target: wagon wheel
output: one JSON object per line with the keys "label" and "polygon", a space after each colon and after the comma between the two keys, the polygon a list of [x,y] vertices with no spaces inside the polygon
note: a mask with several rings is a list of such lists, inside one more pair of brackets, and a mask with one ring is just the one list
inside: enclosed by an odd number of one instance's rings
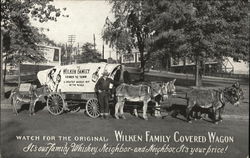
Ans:
{"label": "wagon wheel", "polygon": [[88,115],[92,118],[96,118],[99,117],[100,114],[98,100],[95,98],[91,98],[93,99],[89,99],[86,104],[86,111]]}
{"label": "wagon wheel", "polygon": [[50,113],[54,115],[58,115],[62,113],[64,108],[64,101],[61,95],[56,93],[52,94],[50,94],[47,99],[47,108]]}

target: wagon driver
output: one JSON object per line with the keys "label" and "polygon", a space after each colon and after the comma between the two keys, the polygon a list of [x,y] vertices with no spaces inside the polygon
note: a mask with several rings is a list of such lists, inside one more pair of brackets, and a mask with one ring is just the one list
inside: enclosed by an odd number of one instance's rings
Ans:
{"label": "wagon driver", "polygon": [[107,70],[104,70],[102,76],[97,82],[95,86],[95,91],[97,92],[99,104],[100,104],[100,117],[105,119],[108,118],[109,114],[109,105],[110,93],[111,95],[110,89],[112,88],[114,81],[110,78],[108,78],[109,74]]}

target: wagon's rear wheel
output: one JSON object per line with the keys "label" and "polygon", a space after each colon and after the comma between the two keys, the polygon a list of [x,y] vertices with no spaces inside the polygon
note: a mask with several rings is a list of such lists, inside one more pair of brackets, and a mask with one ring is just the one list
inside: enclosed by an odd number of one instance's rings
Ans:
{"label": "wagon's rear wheel", "polygon": [[49,112],[53,115],[58,115],[62,113],[64,108],[64,100],[60,94],[54,93],[55,94],[50,94],[47,99],[47,108]]}
{"label": "wagon's rear wheel", "polygon": [[88,115],[92,118],[96,118],[99,117],[100,114],[98,100],[95,98],[91,98],[93,99],[89,99],[86,104],[86,111]]}

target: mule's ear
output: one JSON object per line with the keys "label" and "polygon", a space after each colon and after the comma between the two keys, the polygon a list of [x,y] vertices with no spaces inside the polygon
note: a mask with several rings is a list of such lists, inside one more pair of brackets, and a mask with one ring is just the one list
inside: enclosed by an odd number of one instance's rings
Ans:
{"label": "mule's ear", "polygon": [[176,80],[175,78],[172,82],[174,84]]}
{"label": "mule's ear", "polygon": [[240,88],[240,85],[238,81],[236,81],[232,86],[232,87],[239,88]]}
{"label": "mule's ear", "polygon": [[166,82],[165,84],[164,82],[164,86],[168,86],[170,82]]}

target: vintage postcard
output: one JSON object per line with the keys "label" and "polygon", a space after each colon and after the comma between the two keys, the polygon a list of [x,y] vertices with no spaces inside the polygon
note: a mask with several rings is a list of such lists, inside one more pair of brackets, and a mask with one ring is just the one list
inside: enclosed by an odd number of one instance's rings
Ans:
{"label": "vintage postcard", "polygon": [[1,148],[0,158],[93,158],[208,158],[249,158],[249,15],[248,11],[249,1],[195,1],[146,0],[142,1],[90,0],[32,0],[1,0]]}

